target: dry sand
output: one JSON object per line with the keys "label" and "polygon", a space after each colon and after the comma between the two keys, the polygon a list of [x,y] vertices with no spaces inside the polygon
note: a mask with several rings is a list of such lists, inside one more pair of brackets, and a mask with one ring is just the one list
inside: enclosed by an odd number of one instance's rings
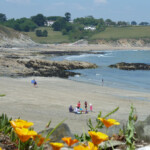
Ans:
{"label": "dry sand", "polygon": [[[69,126],[72,133],[77,133],[79,134],[83,132],[83,127],[86,132],[87,130],[86,121],[90,118],[94,121],[101,110],[104,115],[114,109],[118,106],[120,107],[119,111],[112,115],[111,117],[120,121],[126,121],[128,117],[131,103],[135,106],[138,116],[139,120],[144,120],[150,113],[149,111],[150,105],[150,93],[131,91],[124,90],[95,85],[67,80],[68,79],[53,78],[35,77],[38,83],[38,87],[36,89],[31,83],[32,78],[19,78],[17,79],[4,77],[0,77],[0,94],[6,94],[6,97],[0,97],[0,113],[6,113],[10,117],[16,118],[20,117],[23,119],[34,122],[34,126],[36,131],[43,130],[48,121],[52,120],[51,126],[53,127],[61,121],[66,118],[68,119],[65,121]],[[88,104],[91,103],[93,104],[93,111],[87,114],[83,114],[79,115],[73,113],[69,113],[68,108],[71,104],[75,107],[78,101],[82,102],[81,103],[81,107],[84,108],[84,101],[87,100]],[[144,98],[148,99],[149,101],[144,101],[136,100],[137,97]]]}

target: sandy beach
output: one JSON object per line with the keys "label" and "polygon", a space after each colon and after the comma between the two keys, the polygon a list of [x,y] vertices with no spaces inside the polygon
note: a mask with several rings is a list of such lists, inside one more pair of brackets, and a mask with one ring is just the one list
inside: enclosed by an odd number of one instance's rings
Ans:
{"label": "sandy beach", "polygon": [[[0,98],[0,113],[6,113],[9,117],[13,117],[13,119],[20,117],[22,119],[34,122],[34,126],[36,131],[44,130],[43,129],[50,119],[52,122],[51,127],[53,127],[57,124],[64,119],[68,119],[64,122],[67,123],[72,133],[76,133],[80,134],[83,132],[83,128],[86,132],[88,130],[86,122],[90,117],[94,122],[100,110],[104,116],[105,115],[114,109],[119,106],[121,108],[115,113],[111,117],[120,121],[126,121],[128,117],[130,109],[132,103],[136,109],[137,114],[139,120],[144,120],[149,114],[150,101],[144,101],[136,100],[137,97],[141,98],[143,97],[150,100],[150,93],[123,90],[119,89],[111,88],[99,85],[95,85],[73,81],[66,79],[57,78],[51,77],[52,78],[39,77],[35,77],[38,83],[38,87],[36,89],[31,83],[32,77],[24,78],[20,78],[0,77],[0,94],[6,94],[6,96]],[[93,105],[93,112],[89,112],[88,114],[84,114],[78,115],[73,113],[69,113],[68,109],[69,105],[73,105],[75,107],[78,101],[81,101],[81,106],[84,110],[84,102],[85,100]],[[89,104],[88,107],[89,110]]]}

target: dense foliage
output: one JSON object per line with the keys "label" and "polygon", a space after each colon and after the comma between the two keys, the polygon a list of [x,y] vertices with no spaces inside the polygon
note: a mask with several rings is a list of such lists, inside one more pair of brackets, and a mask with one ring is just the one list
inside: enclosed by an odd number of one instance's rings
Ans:
{"label": "dense foliage", "polygon": [[37,26],[31,19],[26,18],[23,18],[19,19],[15,19],[17,20],[13,19],[10,19],[4,22],[3,21],[3,25],[7,26],[8,27],[12,28],[18,31],[26,31],[24,32],[35,31],[33,30],[38,27]]}
{"label": "dense foliage", "polygon": [[[103,18],[97,19],[96,19],[92,16],[83,17],[74,19],[75,20],[71,21],[71,13],[67,12],[64,15],[64,17],[58,16],[52,16],[46,17],[42,14],[38,14],[29,18],[12,19],[8,19],[7,21],[6,15],[2,13],[0,13],[0,24],[1,24],[14,29],[18,31],[22,31],[26,32],[33,31],[37,28],[39,27],[43,27],[48,25],[47,23],[48,21],[52,21],[54,22],[51,27],[55,31],[59,31],[63,34],[61,35],[66,35],[68,36],[70,40],[89,39],[89,37],[98,33],[100,33],[106,29],[108,27],[119,27],[117,28],[123,27],[136,26],[137,24],[137,22],[136,21],[132,21],[131,23],[123,21],[120,21],[116,22],[109,19],[104,20]],[[40,31],[36,30],[35,33],[38,36],[42,36],[47,37],[48,34],[47,31]],[[150,24],[147,22],[142,22],[138,24],[141,26],[147,26]]]}
{"label": "dense foliage", "polygon": [[40,30],[36,30],[36,36],[41,37],[47,37],[48,33],[47,30],[42,30],[44,31]]}

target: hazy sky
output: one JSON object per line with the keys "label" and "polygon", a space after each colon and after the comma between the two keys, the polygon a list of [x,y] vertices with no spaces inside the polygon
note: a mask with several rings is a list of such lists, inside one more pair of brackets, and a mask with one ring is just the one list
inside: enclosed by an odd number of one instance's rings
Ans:
{"label": "hazy sky", "polygon": [[128,21],[130,22],[134,20],[138,22],[139,23],[143,21],[145,21],[150,22],[150,0],[0,0],[0,13],[1,13],[5,14],[8,19],[13,18],[20,18],[25,17],[29,18],[30,17],[38,14],[41,13],[45,16],[64,16],[65,12],[70,12],[71,14],[71,18],[73,19],[79,17],[85,17],[90,15],[96,18],[111,19],[114,21]]}

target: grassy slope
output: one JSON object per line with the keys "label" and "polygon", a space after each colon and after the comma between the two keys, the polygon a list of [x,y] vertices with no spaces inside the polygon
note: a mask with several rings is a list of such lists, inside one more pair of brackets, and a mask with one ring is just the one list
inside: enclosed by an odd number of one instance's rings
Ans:
{"label": "grassy slope", "polygon": [[20,36],[19,32],[16,31],[10,28],[0,25],[0,34],[6,37],[11,38],[19,38],[19,34]]}
{"label": "grassy slope", "polygon": [[[150,26],[138,26],[134,27],[110,27],[106,28],[106,30],[102,32],[92,35],[94,36],[89,37],[89,40],[93,41],[96,40],[101,39],[110,40],[114,40],[123,38],[128,39],[135,39],[146,38],[150,39]],[[35,34],[35,32],[26,32],[25,34],[29,35],[33,41],[40,43],[66,43],[70,42],[69,38],[66,34],[65,36],[60,32],[53,31],[50,27],[40,27],[42,28],[37,28],[42,30],[46,29],[48,32],[48,37],[37,37]],[[19,32],[16,31],[10,28],[5,27],[1,25],[0,26],[0,34],[4,35],[5,37],[14,38],[19,38]]]}
{"label": "grassy slope", "polygon": [[106,30],[102,32],[96,34],[91,37],[90,40],[103,39],[108,40],[119,39],[123,38],[128,39],[133,39],[146,38],[150,38],[150,26],[138,26],[136,27],[110,27],[106,28]]}
{"label": "grassy slope", "polygon": [[68,36],[66,36],[62,35],[62,33],[57,31],[57,32],[52,30],[50,27],[42,27],[38,28],[38,30],[42,30],[42,32],[45,28],[48,32],[48,37],[37,37],[35,34],[35,32],[26,32],[27,35],[31,37],[32,40],[38,43],[44,43],[42,44],[51,43],[65,43],[69,42],[69,40]]}

